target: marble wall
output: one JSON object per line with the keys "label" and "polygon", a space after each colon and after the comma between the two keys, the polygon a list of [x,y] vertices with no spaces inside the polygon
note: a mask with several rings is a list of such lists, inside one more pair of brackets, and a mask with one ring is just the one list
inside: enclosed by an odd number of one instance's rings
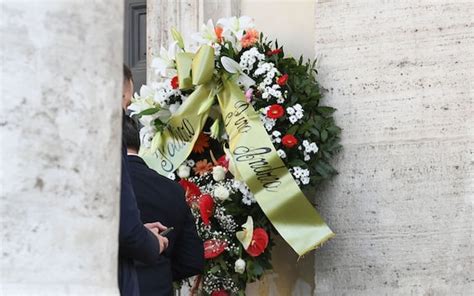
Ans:
{"label": "marble wall", "polygon": [[322,54],[319,79],[326,92],[327,103],[338,108],[337,119],[343,130],[343,151],[335,163],[341,174],[324,189],[320,202],[321,212],[338,235],[316,253],[316,295],[469,295],[474,291],[472,237],[473,173],[472,158],[473,136],[473,100],[474,34],[473,25],[474,3],[470,1],[397,1],[383,0],[361,1],[343,1],[321,0],[316,2],[315,12],[316,28],[316,51]]}
{"label": "marble wall", "polygon": [[16,1],[8,0],[1,3],[1,83],[2,102],[0,106],[0,209],[1,233],[0,295],[117,295],[117,257],[120,157],[121,101],[123,36],[123,2],[116,0],[88,2],[78,0],[62,1]]}

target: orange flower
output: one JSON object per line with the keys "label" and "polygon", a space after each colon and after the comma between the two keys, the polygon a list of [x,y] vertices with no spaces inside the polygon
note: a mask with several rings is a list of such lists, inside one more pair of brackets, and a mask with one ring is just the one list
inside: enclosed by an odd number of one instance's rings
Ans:
{"label": "orange flower", "polygon": [[213,166],[212,167],[212,163],[208,162],[207,159],[202,159],[204,160],[197,161],[195,167],[192,169],[194,170],[196,174],[203,175],[211,170]]}
{"label": "orange flower", "polygon": [[218,41],[218,43],[222,43],[223,41],[222,32],[223,34],[223,28],[219,26],[216,26],[214,30]]}
{"label": "orange flower", "polygon": [[192,150],[194,152],[199,154],[204,152],[206,150],[204,149],[209,147],[209,136],[203,133],[201,133],[198,138]]}
{"label": "orange flower", "polygon": [[247,48],[253,46],[259,39],[259,32],[254,29],[249,29],[246,33],[242,38],[241,41],[242,47]]}

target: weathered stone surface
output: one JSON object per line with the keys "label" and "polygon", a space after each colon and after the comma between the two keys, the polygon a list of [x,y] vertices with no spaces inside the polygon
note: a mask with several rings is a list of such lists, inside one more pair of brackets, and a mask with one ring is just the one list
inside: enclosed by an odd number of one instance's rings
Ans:
{"label": "weathered stone surface", "polygon": [[68,1],[3,1],[1,23],[1,89],[2,97],[0,125],[0,164],[1,276],[1,295],[117,295],[117,248],[120,164],[120,108],[122,69],[123,1],[105,1],[85,4],[82,0]]}
{"label": "weathered stone surface", "polygon": [[150,66],[153,58],[158,56],[162,46],[167,49],[172,40],[171,35],[171,28],[175,28],[180,32],[187,43],[186,48],[195,43],[191,37],[192,33],[198,32],[203,24],[212,18],[215,23],[219,18],[239,14],[240,4],[240,0],[185,0],[181,1],[167,0],[158,0],[154,1],[147,1],[147,82],[149,83],[161,79]]}
{"label": "weathered stone surface", "polygon": [[316,295],[470,295],[474,291],[472,239],[473,222],[472,217],[473,190],[472,149],[473,142],[472,123],[472,88],[474,60],[473,2],[463,1],[317,1],[316,6],[316,50],[322,54],[318,77],[326,90],[328,102],[338,108],[337,119],[343,130],[344,149],[335,163],[341,174],[324,189],[320,198],[321,212],[338,235],[316,253]]}

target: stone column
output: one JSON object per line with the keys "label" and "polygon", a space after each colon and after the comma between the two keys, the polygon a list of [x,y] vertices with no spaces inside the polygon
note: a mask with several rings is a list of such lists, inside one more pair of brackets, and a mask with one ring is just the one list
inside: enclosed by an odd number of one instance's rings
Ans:
{"label": "stone column", "polygon": [[1,3],[1,89],[2,103],[0,107],[0,185],[1,255],[0,295],[117,295],[117,255],[120,163],[120,149],[123,16],[123,2],[119,1],[16,1],[8,0]]}
{"label": "stone column", "polygon": [[473,189],[472,149],[473,145],[473,96],[474,40],[473,27],[474,3],[467,1],[356,1],[317,1],[315,13],[316,27],[316,48],[322,55],[319,71],[321,84],[327,91],[328,103],[338,108],[337,120],[343,129],[343,150],[336,164],[340,174],[326,189],[321,211],[337,235],[316,254],[316,295],[470,295],[474,289],[472,245],[473,217],[472,213]]}

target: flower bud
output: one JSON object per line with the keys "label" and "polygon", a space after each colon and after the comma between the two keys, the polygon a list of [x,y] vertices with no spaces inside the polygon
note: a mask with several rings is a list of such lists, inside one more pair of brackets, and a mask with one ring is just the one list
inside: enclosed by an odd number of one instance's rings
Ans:
{"label": "flower bud", "polygon": [[235,272],[242,274],[245,272],[246,263],[243,259],[239,258],[239,259],[235,261],[235,267],[234,265]]}
{"label": "flower bud", "polygon": [[178,171],[177,173],[180,178],[185,179],[183,178],[188,178],[190,176],[190,172],[191,168],[190,167],[185,165],[181,165],[178,169]]}
{"label": "flower bud", "polygon": [[212,171],[213,179],[218,182],[224,180],[225,178],[226,173],[226,169],[224,167],[220,166],[214,166]]}
{"label": "flower bud", "polygon": [[220,200],[220,201],[224,201],[228,199],[230,194],[226,187],[225,187],[221,185],[217,185],[214,189],[214,196]]}

